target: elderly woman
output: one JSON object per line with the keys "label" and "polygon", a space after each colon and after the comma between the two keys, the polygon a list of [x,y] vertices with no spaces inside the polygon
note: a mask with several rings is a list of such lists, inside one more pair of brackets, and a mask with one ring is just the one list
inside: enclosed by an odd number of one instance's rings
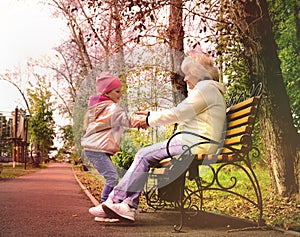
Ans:
{"label": "elderly woman", "polygon": [[[222,136],[223,127],[225,119],[226,107],[223,95],[225,86],[217,81],[218,77],[218,71],[210,58],[203,54],[194,53],[184,59],[182,63],[181,68],[185,76],[184,80],[188,87],[188,97],[174,108],[158,111],[153,111],[147,112],[148,115],[145,122],[150,127],[178,123],[178,131],[188,131],[200,134],[216,141],[220,141]],[[145,147],[138,151],[132,164],[119,184],[115,186],[106,202],[96,207],[90,208],[89,212],[96,217],[108,216],[112,218],[127,219],[125,220],[135,221],[135,214],[139,201],[139,197],[145,184],[150,166],[169,156],[166,148],[168,140],[149,146]],[[183,146],[186,145],[190,146],[196,143],[195,138],[189,135],[182,135],[174,138],[169,145],[169,151],[172,156],[180,155],[183,151]],[[194,148],[192,152],[203,153],[216,153],[218,146],[213,144],[203,144]]]}

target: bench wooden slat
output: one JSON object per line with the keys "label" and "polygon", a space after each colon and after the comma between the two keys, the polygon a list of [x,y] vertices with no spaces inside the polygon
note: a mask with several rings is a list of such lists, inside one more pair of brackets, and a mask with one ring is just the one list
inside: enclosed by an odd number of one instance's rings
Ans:
{"label": "bench wooden slat", "polygon": [[[222,152],[220,153],[225,154],[232,154],[233,152],[233,150],[228,148],[223,148]],[[238,145],[231,147],[233,148],[240,151],[243,149],[243,145]]]}
{"label": "bench wooden slat", "polygon": [[166,166],[171,165],[171,162],[172,158],[166,158],[162,160],[158,163],[162,166]]}
{"label": "bench wooden slat", "polygon": [[217,160],[219,162],[226,162],[231,161],[229,162],[236,161],[238,160],[238,156],[234,154],[229,154],[213,155],[207,155],[203,154],[201,155],[196,155],[196,159],[201,160],[205,160],[203,159],[210,161],[215,161]]}
{"label": "bench wooden slat", "polygon": [[244,126],[231,129],[227,130],[226,133],[226,138],[234,136],[236,136],[247,133],[248,134],[250,133],[252,129],[251,126],[245,125]]}
{"label": "bench wooden slat", "polygon": [[254,106],[258,105],[259,99],[258,97],[252,97],[248,99],[237,104],[230,107],[228,112],[226,113],[228,114],[232,113],[238,110],[240,110],[249,106]]}
{"label": "bench wooden slat", "polygon": [[241,136],[237,136],[230,138],[225,139],[224,143],[222,144],[225,145],[230,146],[238,144],[242,143],[241,142],[242,134]]}
{"label": "bench wooden slat", "polygon": [[254,115],[256,110],[256,107],[250,106],[252,107],[248,107],[244,109],[236,111],[236,112],[229,114],[228,113],[227,120],[235,120],[242,117],[249,115]]}
{"label": "bench wooden slat", "polygon": [[161,168],[156,168],[152,170],[151,174],[156,175],[167,175],[170,169],[165,167],[159,167]]}
{"label": "bench wooden slat", "polygon": [[251,115],[251,116],[244,117],[233,121],[228,121],[227,124],[227,130],[230,129],[245,125],[249,125],[253,124],[254,120],[254,116]]}

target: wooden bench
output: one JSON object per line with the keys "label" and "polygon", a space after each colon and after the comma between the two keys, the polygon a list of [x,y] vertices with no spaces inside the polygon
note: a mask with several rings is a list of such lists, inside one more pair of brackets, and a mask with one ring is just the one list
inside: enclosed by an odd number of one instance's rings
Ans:
{"label": "wooden bench", "polygon": [[[183,228],[184,216],[193,209],[198,212],[204,209],[204,192],[209,190],[222,191],[235,195],[251,203],[258,211],[258,224],[263,226],[264,222],[262,216],[263,211],[262,204],[262,196],[260,186],[256,175],[251,164],[251,159],[259,157],[259,151],[252,143],[252,133],[260,100],[262,88],[261,82],[255,87],[253,86],[248,97],[245,91],[238,97],[234,92],[227,103],[227,119],[224,131],[224,138],[222,144],[195,133],[185,132],[179,132],[174,134],[169,140],[169,145],[173,138],[179,135],[187,134],[201,139],[201,141],[191,147],[183,146],[183,153],[178,157],[172,157],[165,159],[158,165],[150,169],[149,174],[149,178],[145,190],[147,205],[157,210],[164,208],[174,208],[180,211],[180,224],[175,226],[175,231],[179,231]],[[251,198],[247,195],[239,193],[236,187],[238,180],[230,174],[228,178],[232,181],[230,185],[223,185],[220,177],[220,173],[225,170],[229,165],[233,165],[243,172],[248,179],[255,197]],[[219,145],[219,149],[217,154],[192,154],[191,150],[193,147],[206,143],[213,143]],[[199,169],[201,167],[206,167],[211,174],[209,181],[203,179],[203,175]],[[190,188],[192,181],[194,188]],[[167,149],[169,155],[169,150]]]}

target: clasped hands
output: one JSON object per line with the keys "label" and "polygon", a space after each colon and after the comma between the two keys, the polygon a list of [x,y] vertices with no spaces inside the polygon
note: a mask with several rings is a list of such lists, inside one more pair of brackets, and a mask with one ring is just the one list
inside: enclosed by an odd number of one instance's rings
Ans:
{"label": "clasped hands", "polygon": [[140,129],[147,129],[149,127],[147,123],[147,121],[148,111],[136,111],[132,119],[133,120],[132,123],[132,127]]}

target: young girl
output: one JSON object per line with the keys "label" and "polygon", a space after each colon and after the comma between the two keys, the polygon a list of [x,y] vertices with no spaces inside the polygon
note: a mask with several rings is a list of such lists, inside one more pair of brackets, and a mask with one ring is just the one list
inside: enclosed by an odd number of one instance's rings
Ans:
{"label": "young girl", "polygon": [[[117,184],[119,176],[117,171],[110,158],[110,156],[114,154],[120,150],[120,145],[121,137],[124,127],[135,127],[140,128],[137,116],[133,116],[129,117],[118,103],[122,95],[122,84],[119,79],[119,78],[107,72],[106,72],[99,75],[96,80],[96,88],[97,94],[90,97],[90,101],[85,124],[86,133],[81,140],[81,145],[83,146],[86,157],[91,162],[101,175],[103,175],[106,181],[102,193],[100,203],[103,203],[108,197],[108,195]],[[99,214],[93,206],[89,211],[97,217],[97,221],[108,221],[106,216],[103,212]]]}

